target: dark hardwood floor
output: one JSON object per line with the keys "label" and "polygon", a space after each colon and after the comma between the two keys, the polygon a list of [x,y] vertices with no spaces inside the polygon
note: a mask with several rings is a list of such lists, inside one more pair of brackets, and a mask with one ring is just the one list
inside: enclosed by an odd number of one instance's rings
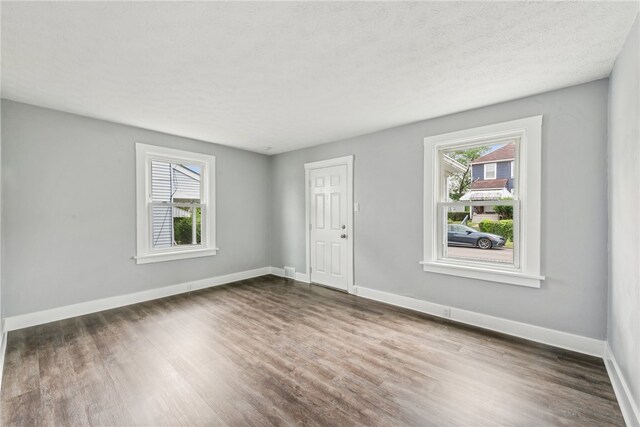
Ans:
{"label": "dark hardwood floor", "polygon": [[376,425],[508,425],[536,426],[543,425],[624,425],[602,360],[433,318],[320,287],[300,284],[270,275],[233,284],[98,313],[9,333],[2,391],[2,425],[235,425],[328,425],[333,426]]}

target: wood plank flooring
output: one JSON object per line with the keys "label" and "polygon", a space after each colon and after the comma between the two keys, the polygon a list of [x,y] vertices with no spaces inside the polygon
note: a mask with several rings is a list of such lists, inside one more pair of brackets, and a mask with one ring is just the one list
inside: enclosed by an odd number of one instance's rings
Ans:
{"label": "wood plank flooring", "polygon": [[584,426],[625,425],[601,360],[449,322],[312,285],[304,285],[273,276],[263,277],[16,331],[9,334],[1,398],[2,425],[46,426],[79,425],[199,425],[260,426],[266,425],[387,426],[501,425],[514,426],[569,425]]}

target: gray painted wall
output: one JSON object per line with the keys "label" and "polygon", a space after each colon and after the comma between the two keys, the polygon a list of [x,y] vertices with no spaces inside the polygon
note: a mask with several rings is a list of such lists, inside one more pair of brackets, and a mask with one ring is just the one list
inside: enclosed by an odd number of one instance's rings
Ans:
{"label": "gray painted wall", "polygon": [[640,408],[640,229],[638,217],[640,210],[640,19],[637,18],[622,51],[618,57],[610,78],[609,111],[609,185],[610,269],[609,312],[607,340],[629,387],[636,405]]}
{"label": "gray painted wall", "polygon": [[[276,267],[293,266],[299,271],[305,271],[304,163],[346,155],[354,154],[354,200],[360,203],[361,212],[355,214],[355,284],[375,289],[599,339],[605,338],[607,287],[607,170],[607,79],[487,107],[420,122],[346,140],[277,155],[272,158],[272,228],[271,265]],[[423,137],[540,114],[544,115],[543,129],[542,202],[542,271],[547,277],[541,290],[422,272],[419,262],[422,258]]]}
{"label": "gray painted wall", "polygon": [[[266,156],[212,144],[3,100],[2,110],[2,189],[5,202],[2,209],[4,248],[2,268],[4,316],[10,316],[236,272],[269,266],[269,160]],[[216,256],[151,264],[137,265],[132,258],[136,249],[135,166],[135,141],[216,155],[217,194],[217,242],[220,250]]]}

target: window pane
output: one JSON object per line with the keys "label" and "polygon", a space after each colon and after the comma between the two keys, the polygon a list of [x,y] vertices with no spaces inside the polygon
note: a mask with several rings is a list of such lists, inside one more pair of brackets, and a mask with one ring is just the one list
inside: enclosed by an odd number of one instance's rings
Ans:
{"label": "window pane", "polygon": [[440,198],[441,201],[459,201],[497,200],[514,198],[517,188],[513,172],[513,166],[516,154],[516,148],[517,142],[513,140],[503,142],[466,148],[443,150],[440,155],[443,187],[443,193]]}
{"label": "window pane", "polygon": [[[188,245],[201,244],[202,214],[202,207],[192,207],[181,205],[154,205],[152,208],[152,222],[153,238],[152,245],[154,249],[160,249]],[[195,224],[193,220],[195,214]]]}
{"label": "window pane", "polygon": [[157,249],[162,248],[169,248],[172,246],[173,238],[173,224],[171,212],[171,206],[162,206],[154,205],[152,208],[152,247]]}
{"label": "window pane", "polygon": [[496,163],[487,163],[485,164],[484,165],[484,179],[496,179]]}
{"label": "window pane", "polygon": [[444,249],[443,254],[445,258],[477,262],[484,262],[510,265],[514,265],[514,246],[513,207],[502,205],[485,205],[483,206],[465,206],[464,209],[445,207],[447,222],[443,235],[444,241]]}
{"label": "window pane", "polygon": [[[200,207],[174,207],[174,216],[173,220],[174,232],[174,242],[175,246],[201,244],[201,235],[202,211]],[[193,220],[195,214],[195,224]]]}
{"label": "window pane", "polygon": [[172,178],[173,202],[200,203],[201,199],[201,183],[200,179],[202,170],[202,167],[198,165],[188,164],[172,164]]}
{"label": "window pane", "polygon": [[151,161],[151,198],[153,202],[168,202],[197,203],[201,203],[201,180],[200,180],[202,169],[201,165],[173,163],[158,161]]}
{"label": "window pane", "polygon": [[171,167],[170,163],[157,161],[151,161],[151,200],[154,202],[171,202],[172,189],[171,182]]}

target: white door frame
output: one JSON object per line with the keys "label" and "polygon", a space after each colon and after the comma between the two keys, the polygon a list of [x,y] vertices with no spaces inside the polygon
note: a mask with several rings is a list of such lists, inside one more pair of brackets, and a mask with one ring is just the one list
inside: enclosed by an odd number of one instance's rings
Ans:
{"label": "white door frame", "polygon": [[311,170],[333,166],[346,165],[347,169],[347,250],[348,267],[347,280],[348,284],[347,291],[351,294],[355,293],[354,286],[354,245],[353,241],[354,237],[353,219],[354,213],[353,190],[353,166],[354,156],[351,155],[342,157],[307,163],[304,164],[305,172],[305,231],[306,242],[305,246],[306,252],[306,274],[311,282],[310,261],[310,193],[310,174]]}

